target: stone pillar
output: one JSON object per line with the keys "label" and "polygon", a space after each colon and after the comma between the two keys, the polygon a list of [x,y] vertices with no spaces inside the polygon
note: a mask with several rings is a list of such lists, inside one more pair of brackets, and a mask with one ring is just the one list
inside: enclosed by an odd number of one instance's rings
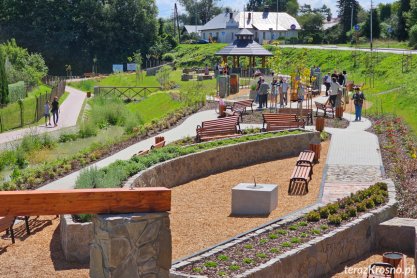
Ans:
{"label": "stone pillar", "polygon": [[113,277],[128,278],[145,277],[149,278],[154,277],[169,277],[169,270],[171,266],[172,254],[171,233],[170,229],[169,214],[165,212],[163,213],[143,213],[112,215],[98,215],[93,219],[94,237],[90,251],[90,277],[97,278],[102,277],[109,278]]}

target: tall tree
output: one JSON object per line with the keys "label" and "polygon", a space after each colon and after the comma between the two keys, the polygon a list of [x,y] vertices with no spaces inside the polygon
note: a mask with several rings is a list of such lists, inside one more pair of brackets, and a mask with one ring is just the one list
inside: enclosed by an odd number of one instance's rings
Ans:
{"label": "tall tree", "polygon": [[192,0],[179,0],[180,4],[185,8],[188,14],[188,18],[182,20],[188,21],[184,23],[193,24],[205,24],[215,16],[222,12],[222,9],[218,5],[219,0],[198,0],[200,1]]}
{"label": "tall tree", "polygon": [[[341,33],[338,39],[342,42],[346,42],[347,40],[347,34],[351,29],[351,24],[355,25],[358,21],[357,20],[358,11],[359,9],[359,5],[358,1],[354,0],[338,0],[339,16],[341,20],[340,25],[341,23]],[[353,17],[353,23],[352,20],[352,15]]]}
{"label": "tall tree", "polygon": [[7,104],[9,101],[9,96],[8,85],[5,67],[5,59],[4,54],[2,49],[0,49],[0,104]]}
{"label": "tall tree", "polygon": [[410,10],[410,0],[400,0],[400,7],[399,7],[397,16],[398,16],[397,34],[397,38],[399,41],[403,41],[407,39],[408,37],[408,30],[406,20],[406,16],[407,14]]}
{"label": "tall tree", "polygon": [[[381,31],[380,26],[380,22],[377,11],[376,9],[372,9],[372,33],[373,39],[379,38],[380,36]],[[370,29],[371,16],[371,12],[369,12],[367,21],[365,23],[363,29],[363,35],[367,37],[368,38],[370,38],[370,33],[371,27]]]}
{"label": "tall tree", "polygon": [[323,37],[323,31],[322,29],[324,17],[321,13],[315,12],[308,12],[298,17],[298,19],[302,28],[300,32],[300,37],[303,41],[305,43],[322,43]]}
{"label": "tall tree", "polygon": [[286,12],[292,16],[296,16],[298,12],[299,8],[299,5],[297,0],[249,0],[249,1],[246,8],[250,11],[263,11],[264,7],[268,7],[271,12],[276,12],[277,10],[277,2],[278,4],[278,11],[281,12]]}
{"label": "tall tree", "polygon": [[392,9],[392,5],[390,3],[384,4],[382,3],[378,5],[379,14],[380,18],[381,23],[382,22],[390,18],[391,17]]}

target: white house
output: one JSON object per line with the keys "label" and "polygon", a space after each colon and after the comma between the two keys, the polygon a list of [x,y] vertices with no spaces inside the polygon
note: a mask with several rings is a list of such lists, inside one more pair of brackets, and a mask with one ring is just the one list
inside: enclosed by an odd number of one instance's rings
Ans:
{"label": "white house", "polygon": [[234,42],[236,33],[245,28],[254,34],[254,39],[262,44],[266,40],[273,40],[279,37],[289,38],[298,36],[298,31],[302,29],[295,18],[286,13],[269,12],[266,10],[263,12],[251,12],[223,13],[218,15],[204,25],[200,30],[202,39],[207,39],[212,38],[218,42],[227,43]]}

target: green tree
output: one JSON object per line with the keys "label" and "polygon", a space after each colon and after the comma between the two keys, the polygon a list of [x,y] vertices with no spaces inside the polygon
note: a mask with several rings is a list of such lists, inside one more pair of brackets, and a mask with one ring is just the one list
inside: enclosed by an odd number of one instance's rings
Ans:
{"label": "green tree", "polygon": [[322,43],[323,37],[322,27],[324,18],[322,14],[315,12],[308,12],[298,17],[298,20],[302,28],[300,32],[300,39],[305,43]]}
{"label": "green tree", "polygon": [[0,49],[0,103],[3,104],[7,104],[9,101],[9,94],[7,78],[5,67],[5,56],[2,49]]}
{"label": "green tree", "polygon": [[[374,9],[372,11],[372,33],[373,39],[379,38],[381,33],[379,17],[378,16],[377,11],[378,10]],[[370,26],[371,16],[371,12],[369,12],[367,21],[365,23],[363,29],[363,35],[367,37],[368,38],[370,38]]]}
{"label": "green tree", "polygon": [[381,23],[382,22],[390,18],[392,13],[392,5],[390,3],[384,4],[382,3],[378,5],[379,15]]}
{"label": "green tree", "polygon": [[263,11],[265,7],[268,7],[270,12],[276,12],[277,10],[277,1],[278,1],[278,11],[281,12],[286,12],[292,16],[296,16],[300,7],[297,0],[253,0],[249,0],[249,1],[246,8],[248,11]]}
{"label": "green tree", "polygon": [[407,14],[410,10],[411,6],[410,5],[410,0],[400,0],[400,6],[398,10],[397,17],[398,15],[398,22],[396,30],[397,38],[400,41],[405,41],[408,37],[408,32],[407,24],[406,20]]}
{"label": "green tree", "polygon": [[182,20],[184,23],[191,24],[201,24],[203,25],[213,18],[215,16],[221,13],[222,9],[218,5],[219,0],[202,0],[198,1],[192,0],[179,0],[180,4],[187,10],[188,16],[183,17]]}
{"label": "green tree", "polygon": [[352,7],[353,9],[353,25],[354,25],[359,21],[357,20],[359,8],[360,7],[358,1],[354,0],[338,0],[339,16],[341,20],[340,22],[341,26],[341,32],[339,38],[340,42],[346,42],[347,40],[347,32],[351,31],[352,17]]}

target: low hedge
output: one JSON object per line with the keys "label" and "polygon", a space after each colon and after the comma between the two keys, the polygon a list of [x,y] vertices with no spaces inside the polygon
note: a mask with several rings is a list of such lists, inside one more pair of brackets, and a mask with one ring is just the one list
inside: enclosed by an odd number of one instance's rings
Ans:
{"label": "low hedge", "polygon": [[271,133],[261,133],[214,141],[184,146],[172,144],[160,149],[154,149],[149,154],[140,156],[135,156],[126,161],[117,161],[102,169],[89,169],[82,171],[76,182],[76,188],[95,188],[118,187],[122,186],[122,182],[129,177],[158,163],[162,162],[182,156],[222,146],[225,146],[250,141],[252,141],[269,138],[303,133],[303,131],[297,130],[292,131],[283,131]]}

